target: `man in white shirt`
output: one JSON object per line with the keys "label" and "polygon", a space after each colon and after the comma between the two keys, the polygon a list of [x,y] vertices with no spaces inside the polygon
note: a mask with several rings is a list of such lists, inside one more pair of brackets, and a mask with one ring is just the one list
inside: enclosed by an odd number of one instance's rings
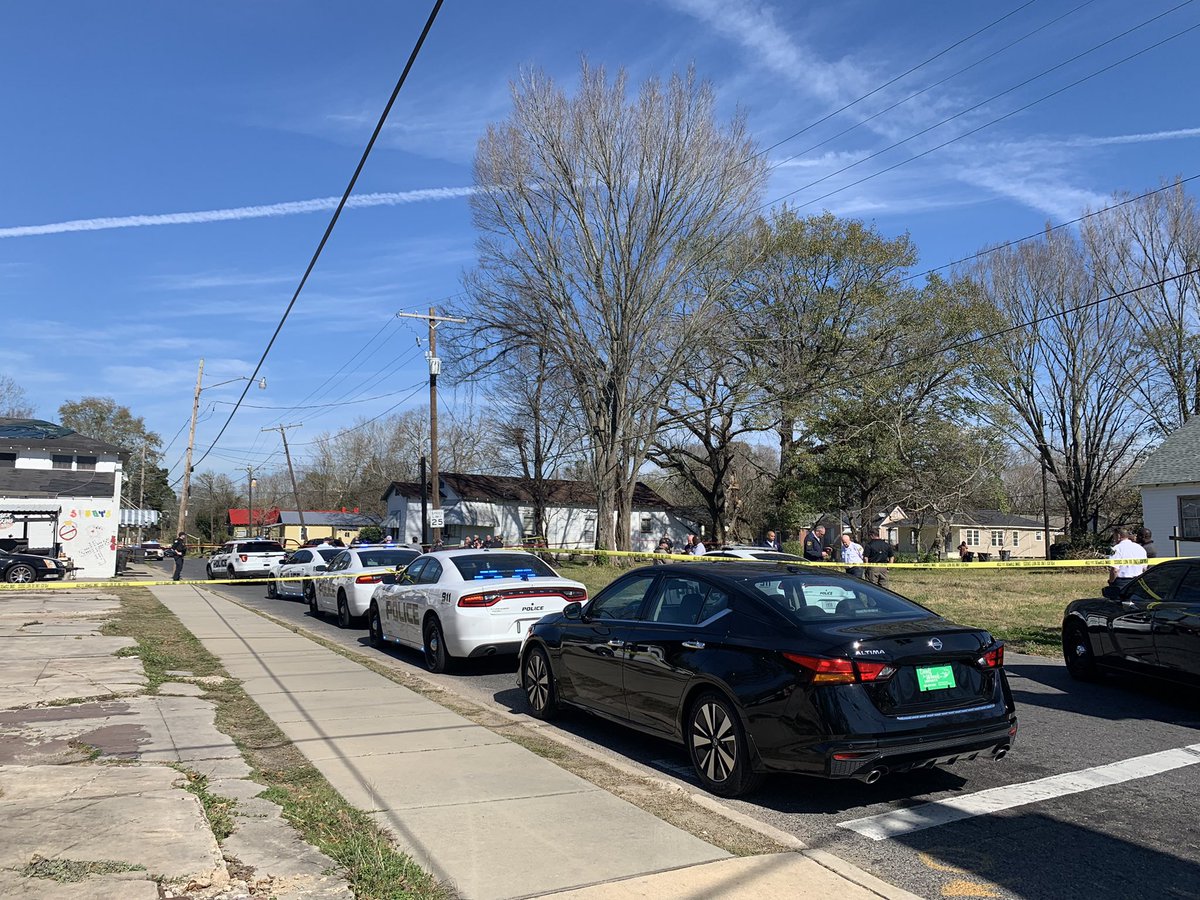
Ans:
{"label": "man in white shirt", "polygon": [[[1110,599],[1119,599],[1121,592],[1125,586],[1137,580],[1146,570],[1148,566],[1144,564],[1126,563],[1112,566],[1109,570],[1108,585],[1102,592],[1104,596]],[[1114,530],[1113,537],[1114,545],[1109,560],[1130,560],[1147,558],[1144,548],[1133,540],[1131,532],[1123,527]]]}
{"label": "man in white shirt", "polygon": [[847,533],[843,533],[841,540],[840,556],[841,562],[847,565],[846,574],[861,578],[864,576],[864,554],[863,547],[854,541],[851,535]]}
{"label": "man in white shirt", "polygon": [[697,536],[691,552],[693,555],[702,556],[706,553],[706,548],[701,538]]}

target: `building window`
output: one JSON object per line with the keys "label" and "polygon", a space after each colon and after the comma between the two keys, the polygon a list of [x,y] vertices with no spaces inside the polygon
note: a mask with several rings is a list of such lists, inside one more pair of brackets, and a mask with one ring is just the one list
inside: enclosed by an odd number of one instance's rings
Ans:
{"label": "building window", "polygon": [[640,524],[640,529],[642,534],[651,534],[653,530],[653,518],[649,513],[641,515]]}
{"label": "building window", "polygon": [[981,546],[980,535],[980,531],[977,529],[965,529],[963,532],[963,541],[970,547]]}
{"label": "building window", "polygon": [[79,470],[93,471],[96,469],[97,461],[97,456],[76,456],[76,468]]}
{"label": "building window", "polygon": [[1004,531],[992,531],[990,537],[992,547],[1004,547]]}
{"label": "building window", "polygon": [[522,525],[522,536],[527,537],[535,537],[534,531],[535,527],[534,518],[534,512],[530,510],[522,513],[521,517]]}
{"label": "building window", "polygon": [[582,537],[582,541],[586,544],[594,544],[596,536],[596,519],[594,515],[590,515],[585,517]]}
{"label": "building window", "polygon": [[52,468],[70,470],[73,466],[73,456],[69,455],[64,455],[54,454],[52,457]]}
{"label": "building window", "polygon": [[1043,533],[1040,531],[1035,532],[1035,540],[1040,543],[1043,539]]}
{"label": "building window", "polygon": [[910,529],[910,543],[913,548],[919,550],[920,544],[920,530],[916,528]]}
{"label": "building window", "polygon": [[0,453],[0,468],[15,468],[16,454],[6,452],[4,453]]}
{"label": "building window", "polygon": [[1014,547],[1019,546],[1020,542],[1020,533],[1016,531],[1012,531],[1012,543]]}
{"label": "building window", "polygon": [[1200,538],[1200,496],[1180,496],[1179,503],[1180,536],[1184,538]]}

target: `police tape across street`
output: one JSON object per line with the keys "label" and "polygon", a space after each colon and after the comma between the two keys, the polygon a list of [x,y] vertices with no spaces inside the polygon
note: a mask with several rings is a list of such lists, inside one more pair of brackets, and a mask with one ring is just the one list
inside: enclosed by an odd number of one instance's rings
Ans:
{"label": "police tape across street", "polygon": [[[945,570],[1092,568],[1108,568],[1121,565],[1153,565],[1187,557],[1156,557],[1152,558],[1111,559],[1101,558],[1062,560],[1029,559],[974,562],[949,561],[929,562],[855,563],[854,568],[920,569]],[[45,590],[113,587],[122,585],[145,586],[166,586],[243,585],[256,581],[269,582],[312,581],[336,578],[345,576],[312,574],[313,575],[280,577],[258,576],[238,579],[154,580],[133,579],[129,580],[85,581],[58,580],[26,583],[0,583],[0,591]],[[520,550],[541,554],[587,558],[608,557],[661,561],[666,560],[720,564],[726,562],[758,562],[764,565],[802,566],[817,569],[845,570],[849,565],[841,562],[754,560],[726,557],[710,557],[642,551],[625,551],[571,548],[528,548],[512,547],[497,549]]]}

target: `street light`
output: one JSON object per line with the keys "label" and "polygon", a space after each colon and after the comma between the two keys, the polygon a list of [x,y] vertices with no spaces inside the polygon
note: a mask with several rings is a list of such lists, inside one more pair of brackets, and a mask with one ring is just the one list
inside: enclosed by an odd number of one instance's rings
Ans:
{"label": "street light", "polygon": [[[194,396],[182,484],[182,492],[179,505],[178,526],[180,533],[186,533],[187,524],[186,520],[189,495],[195,432],[200,396],[203,390],[218,387],[238,381],[252,381],[249,376],[240,376],[221,382],[205,386],[202,383],[204,368],[204,359],[200,359]],[[266,389],[266,379],[263,375],[256,384],[261,391]]]}

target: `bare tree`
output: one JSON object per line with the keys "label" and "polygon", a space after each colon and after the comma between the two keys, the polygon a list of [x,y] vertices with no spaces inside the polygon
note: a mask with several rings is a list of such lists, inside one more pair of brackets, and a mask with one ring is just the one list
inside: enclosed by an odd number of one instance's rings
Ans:
{"label": "bare tree", "polygon": [[1026,447],[1040,457],[1064,500],[1073,534],[1082,535],[1092,528],[1137,460],[1150,418],[1134,400],[1141,369],[1138,351],[1129,338],[1134,325],[1124,304],[1108,301],[1090,271],[1084,248],[1073,236],[1059,232],[1035,241],[989,253],[974,269],[975,280],[1008,330],[994,337],[989,347],[995,358],[978,367],[974,393],[982,401],[1003,400],[1011,409],[1014,426]]}
{"label": "bare tree", "polygon": [[[1130,337],[1151,363],[1135,387],[1160,432],[1169,433],[1200,412],[1200,276],[1195,270],[1200,267],[1200,215],[1195,201],[1178,182],[1171,188],[1121,205],[1087,220],[1081,232],[1101,288],[1111,294],[1125,294],[1121,301],[1130,312]],[[1129,195],[1117,194],[1114,201],[1129,200]]]}
{"label": "bare tree", "polygon": [[712,89],[690,71],[665,83],[649,79],[630,100],[623,71],[609,83],[603,70],[583,64],[578,92],[572,97],[541,72],[528,72],[513,88],[513,113],[507,122],[490,125],[475,154],[475,179],[480,189],[471,200],[481,264],[468,280],[473,300],[471,312],[482,355],[494,357],[504,348],[541,346],[570,381],[586,434],[598,504],[597,547],[629,547],[633,487],[659,424],[661,404],[687,352],[707,326],[707,313],[716,300],[696,275],[729,238],[743,228],[762,186],[764,169],[740,116],[722,127],[716,122]]}
{"label": "bare tree", "polygon": [[34,412],[34,408],[29,402],[25,389],[11,377],[5,374],[0,374],[0,416],[19,418],[30,418]]}

